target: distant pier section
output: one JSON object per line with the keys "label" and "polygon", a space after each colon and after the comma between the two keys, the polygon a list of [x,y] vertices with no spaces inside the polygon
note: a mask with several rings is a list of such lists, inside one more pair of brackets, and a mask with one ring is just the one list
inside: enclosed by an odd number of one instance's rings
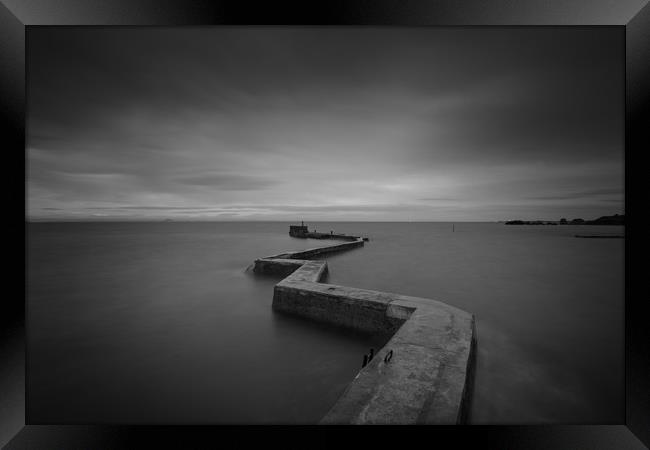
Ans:
{"label": "distant pier section", "polygon": [[328,233],[317,232],[315,229],[313,232],[308,230],[308,226],[304,225],[304,222],[301,222],[301,225],[291,225],[289,232],[290,236],[298,238],[327,239],[341,240],[348,241],[354,241],[361,240],[366,241],[370,240],[366,237],[362,238],[358,236],[354,236],[342,234],[335,234],[332,230]]}
{"label": "distant pier section", "polygon": [[[475,319],[472,314],[435,300],[323,283],[329,269],[326,261],[313,259],[329,253],[344,251],[364,246],[363,238],[355,237],[347,242],[307,250],[283,253],[258,259],[254,263],[254,273],[285,277],[274,288],[273,309],[315,321],[332,324],[365,332],[392,335],[384,347],[365,356],[362,368],[322,420],[320,424],[467,424],[472,396],[477,344]],[[312,234],[304,225],[290,227],[291,236],[307,238]],[[330,233],[328,237],[316,237],[320,239],[342,239]]]}

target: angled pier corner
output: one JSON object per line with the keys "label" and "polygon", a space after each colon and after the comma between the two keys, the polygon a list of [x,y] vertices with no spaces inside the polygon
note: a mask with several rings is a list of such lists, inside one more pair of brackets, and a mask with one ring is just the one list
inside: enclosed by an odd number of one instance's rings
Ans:
{"label": "angled pier corner", "polygon": [[280,254],[259,259],[254,262],[253,272],[285,277],[274,288],[273,309],[315,320],[368,332],[393,333],[391,338],[360,371],[320,423],[325,424],[461,424],[467,422],[473,387],[477,341],[474,315],[435,300],[321,283],[328,270],[327,261],[310,258],[364,246],[364,238],[356,237],[351,241],[336,245]]}

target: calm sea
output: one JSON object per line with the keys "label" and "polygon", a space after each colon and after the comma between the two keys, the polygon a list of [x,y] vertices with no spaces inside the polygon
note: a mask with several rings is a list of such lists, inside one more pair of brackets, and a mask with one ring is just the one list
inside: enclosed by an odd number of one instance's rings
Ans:
{"label": "calm sea", "polygon": [[[327,412],[360,368],[364,353],[385,343],[386,336],[367,336],[272,312],[272,288],[278,280],[254,275],[245,269],[258,257],[323,245],[323,241],[289,238],[287,222],[157,223],[32,223],[28,225],[27,307],[28,311],[27,404],[30,423],[315,423]],[[472,423],[623,423],[624,417],[624,240],[620,239],[578,239],[574,234],[624,234],[623,227],[587,226],[509,226],[493,223],[429,223],[309,223],[311,229],[369,236],[367,246],[328,258],[331,283],[437,299],[477,315],[478,353]]]}

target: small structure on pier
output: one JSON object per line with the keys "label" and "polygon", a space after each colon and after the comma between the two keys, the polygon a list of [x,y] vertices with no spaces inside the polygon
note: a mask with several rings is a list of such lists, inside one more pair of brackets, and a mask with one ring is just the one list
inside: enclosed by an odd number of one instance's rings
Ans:
{"label": "small structure on pier", "polygon": [[308,232],[309,234],[308,227],[304,225],[304,221],[303,223],[302,221],[300,226],[295,225],[291,225],[290,228],[289,234],[293,237],[305,237],[306,239]]}

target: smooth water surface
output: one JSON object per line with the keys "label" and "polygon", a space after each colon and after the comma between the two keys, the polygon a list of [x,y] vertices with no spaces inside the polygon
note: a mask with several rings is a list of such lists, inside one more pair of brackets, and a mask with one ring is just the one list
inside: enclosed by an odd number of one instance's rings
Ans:
{"label": "smooth water surface", "polygon": [[[387,337],[355,333],[272,312],[272,287],[279,279],[253,275],[245,270],[258,257],[319,246],[330,242],[289,238],[287,222],[159,223],[33,223],[28,225],[28,414],[31,423],[317,423],[358,372],[364,352],[382,345]],[[624,260],[623,239],[577,239],[574,234],[623,234],[623,227],[583,226],[509,226],[491,223],[413,223],[310,223],[309,227],[371,237],[365,247],[329,257],[330,283],[401,293],[443,301],[477,315],[478,359],[472,423],[622,423],[624,415],[623,292]]]}

